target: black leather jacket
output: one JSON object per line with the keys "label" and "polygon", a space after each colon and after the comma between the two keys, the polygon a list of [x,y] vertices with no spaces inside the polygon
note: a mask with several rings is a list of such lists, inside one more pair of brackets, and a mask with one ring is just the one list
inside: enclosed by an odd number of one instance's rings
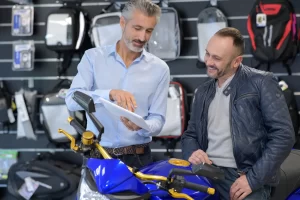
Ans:
{"label": "black leather jacket", "polygon": [[[277,185],[279,181],[279,167],[288,155],[294,145],[295,139],[294,132],[288,109],[282,92],[275,77],[271,73],[261,71],[242,65],[238,69],[235,76],[223,92],[226,95],[230,95],[230,123],[233,146],[233,151],[238,170],[247,174],[247,179],[252,190],[254,191],[264,185]],[[193,152],[199,149],[206,151],[208,144],[207,129],[208,109],[216,91],[215,84],[215,80],[211,80],[197,87],[193,100],[191,117],[187,129],[184,133],[181,140],[183,154],[183,158],[187,160]]]}

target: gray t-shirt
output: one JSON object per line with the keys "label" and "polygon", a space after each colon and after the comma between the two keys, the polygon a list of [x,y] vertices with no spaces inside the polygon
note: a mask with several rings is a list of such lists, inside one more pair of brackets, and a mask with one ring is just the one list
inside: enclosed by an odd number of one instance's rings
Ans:
{"label": "gray t-shirt", "polygon": [[229,167],[236,168],[236,164],[235,159],[233,153],[233,148],[230,128],[229,111],[230,99],[230,95],[227,96],[223,94],[223,90],[226,88],[234,76],[233,74],[231,77],[226,80],[220,89],[216,80],[216,94],[210,105],[208,113],[208,148],[206,152],[209,158],[215,165],[225,167]]}

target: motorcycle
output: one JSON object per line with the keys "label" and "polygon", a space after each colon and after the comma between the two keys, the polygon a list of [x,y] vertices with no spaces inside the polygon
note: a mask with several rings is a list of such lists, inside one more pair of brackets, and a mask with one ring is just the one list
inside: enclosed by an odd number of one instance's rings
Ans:
{"label": "motorcycle", "polygon": [[[212,180],[219,180],[225,178],[222,170],[217,167],[203,163],[198,165],[193,165],[185,160],[174,158],[155,162],[140,169],[133,168],[126,165],[118,159],[113,159],[100,144],[101,136],[104,131],[104,127],[96,118],[93,114],[95,110],[93,99],[89,96],[81,92],[77,91],[73,93],[73,99],[84,109],[99,131],[98,138],[91,132],[83,128],[76,120],[71,117],[67,118],[69,123],[81,136],[81,141],[76,141],[74,137],[60,128],[58,132],[63,134],[71,141],[70,148],[75,152],[83,154],[83,164],[81,176],[77,194],[77,200],[86,200],[90,199],[97,200],[105,200],[109,199],[120,200],[139,200],[143,199],[158,200],[171,200],[175,199],[198,200],[206,199],[211,200],[219,200],[219,194],[213,187]],[[300,199],[300,151],[296,150],[292,150],[289,156],[284,162],[281,167],[281,180],[277,187],[272,189],[272,200],[293,200]]]}

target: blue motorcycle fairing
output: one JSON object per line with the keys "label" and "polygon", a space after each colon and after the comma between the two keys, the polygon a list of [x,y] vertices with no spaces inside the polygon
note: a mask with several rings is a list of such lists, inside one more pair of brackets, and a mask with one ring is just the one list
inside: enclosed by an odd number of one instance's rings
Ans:
{"label": "blue motorcycle fairing", "polygon": [[123,162],[118,159],[98,159],[90,158],[87,162],[87,168],[91,171],[97,186],[98,190],[101,194],[111,194],[119,192],[127,191],[131,191],[139,195],[145,194],[149,192],[148,188],[138,179],[130,172],[128,168]]}
{"label": "blue motorcycle fairing", "polygon": [[300,189],[298,189],[295,191],[290,195],[289,196],[287,199],[288,200],[299,200],[300,198]]}
{"label": "blue motorcycle fairing", "polygon": [[[171,169],[176,168],[180,168],[188,170],[192,170],[191,165],[187,166],[182,166],[174,165],[169,163],[169,160],[163,160],[165,161],[160,161],[153,163],[152,164],[141,169],[140,171],[145,174],[159,175],[162,176],[168,176]],[[198,184],[209,187],[212,187],[212,185],[207,178],[198,176],[196,175],[183,175],[186,181]],[[146,185],[149,189],[153,197],[154,196],[158,196],[164,199],[172,198],[169,194],[169,193],[163,190],[158,190],[157,186],[152,184],[146,184]],[[205,193],[188,189],[185,188],[181,191],[195,199],[205,199],[212,195]],[[213,196],[217,196],[217,194],[213,195]]]}
{"label": "blue motorcycle fairing", "polygon": [[[166,198],[162,198],[157,196],[151,196],[149,200],[185,200],[187,199],[178,198],[174,199],[176,198],[170,197]],[[220,200],[220,199],[219,197],[211,196],[210,197],[203,199],[199,199],[195,198],[194,200]]]}

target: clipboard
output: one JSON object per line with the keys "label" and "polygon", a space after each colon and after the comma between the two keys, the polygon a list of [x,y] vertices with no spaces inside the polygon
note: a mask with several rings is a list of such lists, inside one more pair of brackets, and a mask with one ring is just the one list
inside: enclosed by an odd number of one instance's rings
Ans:
{"label": "clipboard", "polygon": [[138,126],[148,131],[150,131],[150,129],[148,125],[145,121],[141,116],[136,114],[121,107],[105,99],[100,97],[100,100],[103,105],[107,111],[111,113],[113,115],[119,118],[121,117],[125,117],[134,123]]}

